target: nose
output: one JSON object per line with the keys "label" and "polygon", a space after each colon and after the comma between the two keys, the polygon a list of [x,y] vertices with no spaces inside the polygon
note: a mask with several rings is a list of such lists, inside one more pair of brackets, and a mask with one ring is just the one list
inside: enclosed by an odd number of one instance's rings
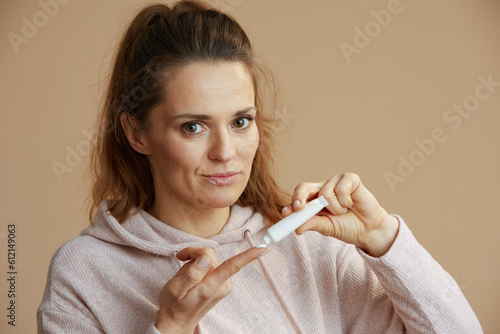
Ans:
{"label": "nose", "polygon": [[235,154],[235,146],[234,139],[230,133],[226,129],[221,131],[215,131],[212,135],[212,139],[210,145],[209,154],[209,158],[213,160],[218,160],[222,162],[227,162],[234,158]]}

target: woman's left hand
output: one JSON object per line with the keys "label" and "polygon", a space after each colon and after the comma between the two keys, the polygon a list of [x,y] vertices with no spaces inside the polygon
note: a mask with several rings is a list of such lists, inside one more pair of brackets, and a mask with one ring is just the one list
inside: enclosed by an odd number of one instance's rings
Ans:
{"label": "woman's left hand", "polygon": [[363,185],[358,175],[351,173],[346,173],[333,176],[327,180],[315,183],[301,183],[295,188],[291,204],[283,208],[282,213],[284,217],[294,212],[303,209],[308,201],[323,195],[329,205],[295,231],[299,235],[309,230],[318,232],[326,236],[334,237],[345,242],[353,244],[362,249],[373,257],[380,257],[388,251],[396,237],[399,227],[399,223],[395,217],[390,215],[381,207],[376,199]]}

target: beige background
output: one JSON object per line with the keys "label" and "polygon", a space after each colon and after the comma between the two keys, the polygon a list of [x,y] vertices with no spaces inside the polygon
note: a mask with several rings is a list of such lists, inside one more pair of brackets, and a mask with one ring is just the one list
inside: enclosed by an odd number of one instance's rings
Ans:
{"label": "beige background", "polygon": [[[479,318],[486,333],[500,333],[499,207],[500,87],[496,87],[457,128],[442,118],[450,108],[465,101],[471,102],[480,77],[500,83],[500,2],[491,0],[401,1],[389,23],[378,31],[372,11],[379,12],[398,1],[333,1],[222,0],[211,2],[234,15],[246,29],[258,52],[268,60],[280,80],[287,106],[281,113],[291,133],[279,146],[280,183],[290,191],[301,181],[318,181],[346,171],[356,172],[387,211],[403,216],[418,239],[457,281]],[[32,333],[36,327],[35,313],[41,299],[51,256],[62,243],[76,236],[87,225],[82,177],[88,142],[84,132],[91,129],[100,99],[99,90],[116,43],[128,20],[146,0],[75,1],[48,7],[52,15],[44,14],[43,3],[54,3],[50,0],[1,0],[0,5],[0,99],[2,107],[0,126],[1,163],[0,280],[0,333]],[[15,329],[7,325],[7,224],[16,223],[17,316]],[[356,29],[372,28],[369,44],[347,60],[340,47],[342,42],[355,46]],[[420,163],[391,189],[385,175],[388,171],[397,174],[401,158]],[[417,140],[430,139],[433,129],[442,129],[445,138],[428,156],[418,152]],[[9,41],[9,32],[22,36],[25,22],[38,23],[38,31],[24,31],[29,37],[15,49]],[[64,164],[71,170],[58,177],[53,168],[54,163]],[[80,153],[67,162],[69,149]]]}

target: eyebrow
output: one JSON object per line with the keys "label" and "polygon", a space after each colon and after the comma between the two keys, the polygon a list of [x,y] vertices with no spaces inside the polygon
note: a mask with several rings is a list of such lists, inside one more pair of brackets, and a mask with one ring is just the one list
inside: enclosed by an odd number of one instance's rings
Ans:
{"label": "eyebrow", "polygon": [[[188,119],[199,120],[211,120],[213,116],[202,114],[198,114],[184,113],[186,114],[182,114],[174,116],[173,119],[174,120],[182,118]],[[233,116],[236,117],[242,116],[247,113],[252,109],[257,110],[256,107],[252,106],[236,112]]]}

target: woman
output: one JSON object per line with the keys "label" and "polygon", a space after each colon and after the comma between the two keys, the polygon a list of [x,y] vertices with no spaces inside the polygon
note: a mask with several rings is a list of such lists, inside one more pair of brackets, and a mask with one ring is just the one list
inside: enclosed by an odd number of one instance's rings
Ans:
{"label": "woman", "polygon": [[[267,113],[266,88],[270,89],[271,103],[277,95],[272,77],[258,60],[245,33],[232,18],[197,2],[181,1],[172,8],[159,4],[146,7],[133,20],[122,40],[117,53],[93,153],[92,224],[76,238],[64,244],[53,257],[44,296],[38,311],[38,333],[392,333],[481,333],[481,328],[473,312],[453,280],[416,241],[401,217],[387,214],[354,173],[338,174],[323,182],[298,184],[290,200],[273,181],[271,152],[273,127],[279,119]],[[329,205],[290,236],[266,249],[253,247],[255,242],[261,242],[269,226],[295,211],[302,210],[307,202],[323,194]]]}

